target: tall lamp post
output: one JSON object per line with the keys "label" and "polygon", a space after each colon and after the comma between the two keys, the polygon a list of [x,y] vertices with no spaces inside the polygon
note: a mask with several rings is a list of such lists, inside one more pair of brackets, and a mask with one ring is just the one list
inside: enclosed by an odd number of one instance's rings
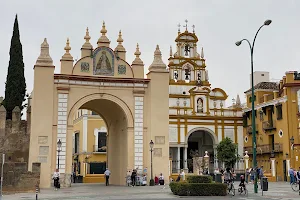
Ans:
{"label": "tall lamp post", "polygon": [[[272,21],[270,20],[266,20],[263,25],[262,24],[256,33],[252,44],[252,46],[248,39],[243,39],[234,43],[238,46],[240,46],[243,41],[245,41],[249,44],[251,55],[251,91],[252,93],[251,98],[252,116],[252,136],[253,154],[253,166],[254,170],[257,166],[256,153],[256,136],[255,117],[255,110],[254,103],[255,99],[254,92],[254,83],[253,64],[253,55],[256,38],[259,32],[262,28],[262,27],[270,25]],[[257,174],[256,174],[254,182],[254,192],[257,193],[258,191],[257,178]]]}
{"label": "tall lamp post", "polygon": [[57,153],[58,151],[57,158],[57,169],[59,169],[59,155],[61,151],[61,149],[62,143],[60,139],[59,139],[57,143]]}
{"label": "tall lamp post", "polygon": [[[294,149],[294,139],[293,135],[290,139],[291,147],[291,163],[292,167],[294,163],[293,160],[293,155],[294,151],[293,153]],[[295,167],[295,166],[294,165],[294,167]]]}
{"label": "tall lamp post", "polygon": [[151,140],[149,144],[150,145],[151,159],[151,173],[150,186],[154,186],[155,184],[154,185],[153,172],[153,152],[154,142]]}

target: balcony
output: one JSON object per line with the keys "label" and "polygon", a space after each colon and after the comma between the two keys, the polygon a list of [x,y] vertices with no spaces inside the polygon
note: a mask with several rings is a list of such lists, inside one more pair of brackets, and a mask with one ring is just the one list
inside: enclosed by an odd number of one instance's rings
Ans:
{"label": "balcony", "polygon": [[262,126],[265,131],[269,131],[275,129],[276,129],[275,122],[274,120],[267,120],[269,121],[264,121],[262,124]]}
{"label": "balcony", "polygon": [[[262,145],[258,145],[256,149],[258,155],[259,154],[265,154],[272,153],[272,151],[275,153],[282,153],[283,151],[283,145],[280,143],[275,143],[274,146],[271,144]],[[248,151],[248,154],[253,154],[253,148],[251,147],[244,147],[244,151]]]}
{"label": "balcony", "polygon": [[106,146],[102,146],[94,145],[93,148],[93,152],[100,153],[106,153],[107,146],[106,148]]}
{"label": "balcony", "polygon": [[[247,130],[247,134],[252,134],[252,125],[248,125],[246,128]],[[256,134],[258,132],[258,128],[257,124],[255,124]]]}

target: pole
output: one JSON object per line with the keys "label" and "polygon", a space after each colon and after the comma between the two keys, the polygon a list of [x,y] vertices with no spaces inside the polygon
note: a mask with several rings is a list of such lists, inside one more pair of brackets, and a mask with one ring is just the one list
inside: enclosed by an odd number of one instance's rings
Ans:
{"label": "pole", "polygon": [[59,155],[60,151],[58,149],[58,159],[57,157],[58,160],[57,165],[57,169],[59,169]]}
{"label": "pole", "polygon": [[255,99],[254,90],[254,78],[253,61],[253,46],[252,44],[251,53],[251,91],[252,93],[251,98],[252,116],[252,137],[253,155],[253,169],[255,169],[255,174],[256,174],[254,178],[255,178],[254,183],[254,193],[256,193],[258,192],[257,177],[257,173],[256,166],[257,168],[256,151],[256,134],[255,117],[255,110],[254,103]]}
{"label": "pole", "polygon": [[153,152],[152,154],[153,150],[151,147],[151,180],[153,180],[153,156],[152,158],[153,154],[152,156]]}
{"label": "pole", "polygon": [[1,173],[1,177],[0,192],[0,200],[2,200],[2,195],[3,181],[3,171],[5,160],[5,154],[2,154],[2,162]]}

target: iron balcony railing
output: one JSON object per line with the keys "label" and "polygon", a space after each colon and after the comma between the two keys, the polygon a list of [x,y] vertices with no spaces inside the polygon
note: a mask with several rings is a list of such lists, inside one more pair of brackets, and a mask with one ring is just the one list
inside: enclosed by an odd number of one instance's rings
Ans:
{"label": "iron balcony railing", "polygon": [[272,130],[276,128],[275,123],[275,121],[273,120],[267,120],[269,121],[265,121],[261,124],[263,125],[263,129],[266,131],[267,130]]}
{"label": "iron balcony railing", "polygon": [[93,148],[94,148],[94,152],[106,152],[106,146],[102,146],[94,145]]}
{"label": "iron balcony railing", "polygon": [[[256,149],[258,155],[259,154],[262,154],[273,153],[271,152],[275,153],[279,153],[283,152],[283,145],[280,143],[274,143],[273,145],[271,144],[262,145],[258,145]],[[250,154],[253,154],[253,148],[252,146],[250,147],[244,147],[244,151],[247,151],[249,155]]]}
{"label": "iron balcony railing", "polygon": [[[252,132],[252,125],[248,125],[246,128],[247,130],[247,134],[252,134],[253,130]],[[256,123],[255,126],[256,132],[258,132],[258,127]]]}

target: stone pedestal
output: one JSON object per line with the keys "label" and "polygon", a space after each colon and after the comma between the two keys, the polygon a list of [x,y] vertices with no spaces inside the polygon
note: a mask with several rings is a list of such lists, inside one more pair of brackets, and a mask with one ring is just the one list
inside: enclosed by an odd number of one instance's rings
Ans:
{"label": "stone pedestal", "polygon": [[193,160],[193,173],[196,175],[202,175],[203,173],[203,157],[194,157]]}
{"label": "stone pedestal", "polygon": [[275,158],[271,158],[271,171],[272,177],[275,177],[276,175],[276,169],[275,165],[276,161],[275,163]]}

